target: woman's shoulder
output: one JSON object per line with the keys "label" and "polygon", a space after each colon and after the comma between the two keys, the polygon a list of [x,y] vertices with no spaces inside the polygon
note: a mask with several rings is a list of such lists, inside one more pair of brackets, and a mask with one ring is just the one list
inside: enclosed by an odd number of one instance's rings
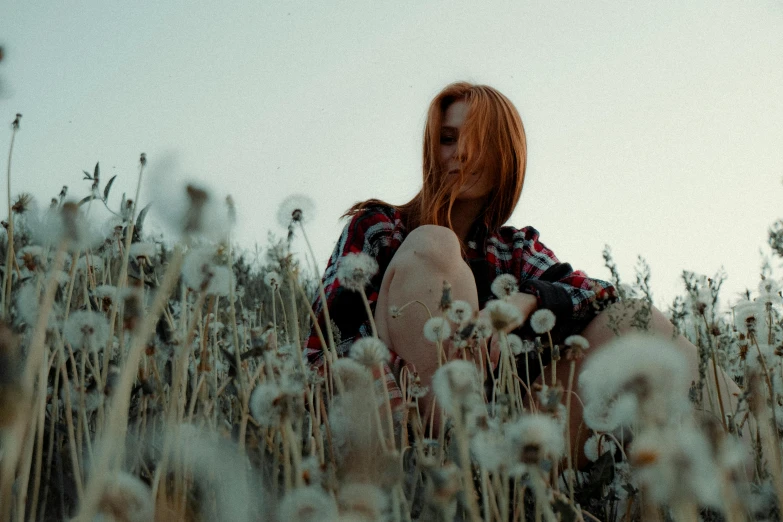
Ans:
{"label": "woman's shoulder", "polygon": [[501,242],[510,246],[517,246],[522,242],[537,242],[540,235],[539,231],[534,226],[527,226],[520,228],[515,227],[511,225],[504,225],[495,233],[490,235]]}
{"label": "woman's shoulder", "polygon": [[367,227],[377,223],[382,223],[397,228],[402,226],[402,216],[399,210],[395,207],[386,203],[374,200],[355,205],[345,214],[349,219],[348,227],[354,227],[360,225],[363,227]]}

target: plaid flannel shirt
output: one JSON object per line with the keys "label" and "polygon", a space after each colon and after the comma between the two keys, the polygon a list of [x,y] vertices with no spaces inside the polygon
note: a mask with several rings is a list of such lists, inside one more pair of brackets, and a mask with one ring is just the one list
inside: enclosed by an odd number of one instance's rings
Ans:
{"label": "plaid flannel shirt", "polygon": [[[476,280],[479,302],[481,309],[492,297],[490,285],[497,276],[510,273],[518,279],[520,291],[536,296],[539,308],[548,308],[556,315],[556,325],[552,332],[554,342],[581,331],[603,307],[617,300],[617,291],[609,282],[588,278],[583,271],[574,271],[569,264],[560,262],[552,251],[539,241],[539,232],[533,227],[518,229],[507,225],[492,233],[482,225],[476,223],[468,236],[464,259],[470,266]],[[408,233],[402,222],[400,212],[391,207],[376,205],[355,214],[344,229],[329,261],[323,278],[326,300],[333,326],[338,356],[346,355],[352,343],[362,337],[371,336],[371,327],[360,294],[343,288],[336,275],[339,262],[346,254],[363,252],[375,258],[380,268],[365,290],[373,312],[384,275],[393,257]],[[404,361],[392,351],[391,361],[384,369],[384,381],[394,404],[399,404],[402,396],[396,377]],[[306,345],[306,355],[311,366],[320,370],[323,364],[323,351],[321,343],[313,327]],[[327,336],[321,298],[317,297],[312,305],[323,335]],[[526,339],[535,336],[527,323],[514,332]],[[378,378],[375,384],[382,385]]]}

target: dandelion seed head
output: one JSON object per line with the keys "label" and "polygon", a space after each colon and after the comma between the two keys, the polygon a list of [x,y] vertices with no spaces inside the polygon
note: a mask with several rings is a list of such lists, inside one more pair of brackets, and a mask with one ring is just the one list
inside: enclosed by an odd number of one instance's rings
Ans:
{"label": "dandelion seed head", "polygon": [[[757,342],[750,346],[746,359],[748,367],[761,373],[763,373],[765,364],[768,369],[776,361],[775,348],[767,343]],[[779,383],[781,379],[775,379],[775,383]]]}
{"label": "dandelion seed head", "polygon": [[576,348],[582,350],[586,350],[590,347],[589,342],[587,339],[580,335],[575,334],[567,337],[564,342],[565,346],[572,348]]}
{"label": "dandelion seed head", "polygon": [[448,339],[451,334],[451,328],[447,320],[441,317],[432,317],[425,322],[423,330],[424,336],[428,341],[435,343]]}
{"label": "dandelion seed head", "polygon": [[[90,390],[84,390],[72,383],[69,383],[70,399],[70,404],[73,411],[77,412],[81,412],[81,395],[83,390],[84,395],[84,411],[89,414],[95,411],[104,403],[105,395],[99,392],[97,387]],[[68,399],[65,386],[60,389],[60,397],[64,404]]]}
{"label": "dandelion seed head", "polygon": [[541,335],[551,331],[555,324],[556,319],[554,313],[548,309],[538,309],[530,316],[530,325],[534,332]]}
{"label": "dandelion seed head", "polygon": [[293,490],[287,493],[281,502],[278,508],[278,520],[294,522],[319,522],[330,517],[336,517],[338,513],[337,504],[334,498],[324,492],[321,488],[313,487],[301,487]]}
{"label": "dandelion seed head", "polygon": [[133,522],[147,522],[155,518],[155,508],[150,488],[138,478],[125,472],[119,472],[105,481],[105,486],[98,505],[99,516],[95,519],[111,520]]}
{"label": "dandelion seed head", "polygon": [[616,451],[617,447],[613,440],[609,437],[596,433],[587,439],[584,446],[584,455],[592,462],[596,462],[603,454],[608,452],[614,455]]}
{"label": "dandelion seed head", "polygon": [[460,325],[461,325],[471,319],[473,312],[472,306],[465,301],[458,300],[453,302],[447,313],[448,319]]}
{"label": "dandelion seed head", "polygon": [[315,204],[311,197],[302,194],[292,194],[282,201],[278,209],[277,218],[279,224],[283,227],[288,227],[293,222],[300,222],[304,224],[311,222],[314,218]]}
{"label": "dandelion seed head", "polygon": [[421,382],[421,378],[416,373],[413,383],[409,387],[407,391],[410,397],[414,399],[420,399],[426,396],[429,392],[429,386],[423,386]]}
{"label": "dandelion seed head", "polygon": [[510,327],[518,326],[523,320],[521,313],[517,307],[506,301],[502,300],[492,300],[487,303],[486,308],[489,312],[490,320],[493,329],[497,331],[503,331]]}
{"label": "dandelion seed head", "polygon": [[556,460],[563,456],[565,451],[565,442],[563,428],[557,421],[546,415],[538,414],[530,414],[522,417],[518,420],[506,426],[505,434],[512,446],[520,462],[527,465],[540,465],[543,460]]}
{"label": "dandelion seed head", "polygon": [[491,285],[491,292],[499,299],[505,298],[519,292],[517,279],[512,274],[503,274],[496,277]]}
{"label": "dandelion seed head", "polygon": [[694,311],[698,314],[702,314],[712,305],[713,301],[713,297],[711,289],[708,287],[701,287],[691,298],[693,301],[693,307]]}
{"label": "dandelion seed head", "polygon": [[109,325],[108,320],[104,313],[84,310],[72,312],[66,321],[63,328],[63,336],[68,343],[75,349],[86,349],[92,352],[96,352],[105,347],[108,337]]}
{"label": "dandelion seed head", "polygon": [[22,262],[28,270],[33,271],[38,268],[45,269],[47,261],[43,247],[35,245],[30,245],[23,247],[17,252],[17,256]]}
{"label": "dandelion seed head", "polygon": [[483,404],[481,381],[476,366],[471,362],[463,360],[455,360],[442,365],[435,373],[432,380],[432,388],[439,403],[445,412],[451,415],[457,415],[464,408],[471,408],[479,404]]}
{"label": "dandelion seed head", "polygon": [[761,325],[766,324],[764,305],[758,302],[744,300],[735,305],[734,310],[735,325],[738,331],[746,333],[751,329],[757,328]]}
{"label": "dandelion seed head", "polygon": [[183,280],[188,287],[196,291],[203,291],[208,295],[226,296],[230,294],[235,284],[235,279],[229,267],[219,263],[221,261],[214,247],[205,246],[195,248],[188,253],[183,261],[182,270]]}
{"label": "dandelion seed head", "polygon": [[340,259],[337,271],[337,277],[345,288],[358,292],[364,290],[370,283],[371,278],[378,272],[378,265],[376,260],[367,254],[363,253],[350,253]]}
{"label": "dandelion seed head", "polygon": [[[20,289],[16,292],[16,298],[14,302],[17,314],[17,318],[31,327],[35,325],[37,321],[44,289],[43,285],[38,286],[32,281],[23,284]],[[59,304],[55,302],[50,310],[47,327],[49,329],[58,328],[61,311]]]}
{"label": "dandelion seed head", "polygon": [[349,358],[341,358],[332,364],[333,375],[335,379],[339,379],[342,383],[344,388],[347,392],[357,390],[369,390],[372,383],[372,375],[370,371],[367,367],[353,359]]}
{"label": "dandelion seed head", "polygon": [[480,466],[484,469],[490,472],[497,472],[504,466],[508,466],[508,457],[512,450],[510,443],[496,425],[490,425],[485,429],[481,429],[476,431],[471,438],[470,443],[470,449],[473,456]]}
{"label": "dandelion seed head", "polygon": [[710,453],[708,442],[700,431],[687,424],[670,425],[660,430],[648,430],[642,433],[633,440],[628,451],[635,478],[646,490],[654,502],[661,504],[669,504],[684,500],[711,507],[718,507],[722,505],[721,487],[719,479],[720,473]]}
{"label": "dandelion seed head", "polygon": [[365,337],[356,341],[350,348],[350,357],[358,362],[368,368],[374,368],[380,365],[388,363],[390,359],[390,352],[384,343],[379,339],[372,337]]}
{"label": "dandelion seed head", "polygon": [[386,494],[379,488],[371,484],[359,483],[349,483],[340,488],[338,495],[338,502],[342,509],[351,514],[358,515],[368,520],[381,520],[382,516],[388,505],[388,499]]}
{"label": "dandelion seed head", "polygon": [[489,339],[492,334],[492,325],[489,320],[481,316],[476,322],[475,327],[473,331],[473,336],[478,340]]}
{"label": "dandelion seed head", "polygon": [[63,240],[69,240],[69,250],[73,252],[88,250],[98,247],[104,240],[103,232],[97,227],[93,227],[91,223],[81,211],[76,203],[69,202],[61,207],[53,207],[40,211],[33,205],[27,216],[27,221],[32,241],[45,247],[55,247]]}
{"label": "dandelion seed head", "polygon": [[110,285],[99,285],[94,289],[94,294],[98,299],[103,300],[109,300],[110,302],[117,298],[118,290],[116,286]]}
{"label": "dandelion seed head", "polygon": [[287,398],[280,386],[274,383],[263,383],[255,387],[252,393],[249,404],[251,413],[257,422],[264,427],[275,427],[280,425],[283,417],[287,410],[286,405]]}
{"label": "dandelion seed head", "polygon": [[522,340],[518,335],[514,334],[508,334],[507,339],[509,348],[514,355],[520,355],[527,352],[524,351],[526,347]]}
{"label": "dandelion seed head", "polygon": [[612,340],[587,360],[579,379],[580,395],[584,402],[584,416],[586,424],[596,431],[609,432],[620,426],[626,426],[638,422],[655,425],[667,423],[689,412],[688,392],[690,380],[687,361],[678,348],[668,339],[640,334],[633,334]]}
{"label": "dandelion seed head", "polygon": [[275,271],[268,271],[264,277],[264,282],[270,289],[274,290],[278,289],[282,281],[280,275]]}
{"label": "dandelion seed head", "polygon": [[132,243],[128,252],[130,257],[139,260],[143,260],[148,263],[150,263],[158,256],[158,245],[155,243]]}
{"label": "dandelion seed head", "polygon": [[76,264],[76,270],[82,273],[93,272],[101,272],[104,266],[103,261],[101,257],[94,255],[89,256],[89,259],[86,255],[79,258]]}
{"label": "dandelion seed head", "polygon": [[765,304],[780,304],[783,300],[780,295],[781,289],[781,285],[776,281],[770,278],[765,278],[760,281],[758,289],[759,293],[758,301]]}

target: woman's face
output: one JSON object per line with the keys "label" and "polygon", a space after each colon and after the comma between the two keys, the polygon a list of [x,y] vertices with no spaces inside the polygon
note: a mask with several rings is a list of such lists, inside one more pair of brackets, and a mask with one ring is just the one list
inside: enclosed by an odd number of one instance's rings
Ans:
{"label": "woman's face", "polygon": [[[441,129],[440,142],[440,159],[442,170],[446,176],[458,176],[460,171],[463,167],[463,160],[457,157],[457,147],[458,139],[468,112],[468,104],[462,100],[457,100],[449,105],[445,112]],[[471,200],[485,198],[492,190],[495,184],[494,176],[490,173],[475,173],[465,173],[465,180],[458,196],[457,200]]]}

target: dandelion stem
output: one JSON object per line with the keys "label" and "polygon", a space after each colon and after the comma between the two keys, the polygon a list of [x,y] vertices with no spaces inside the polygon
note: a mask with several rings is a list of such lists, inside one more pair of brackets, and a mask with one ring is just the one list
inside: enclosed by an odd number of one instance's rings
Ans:
{"label": "dandelion stem", "polygon": [[377,329],[375,323],[373,314],[367,297],[364,288],[360,288],[360,292],[370,324],[373,337],[378,338]]}
{"label": "dandelion stem", "polygon": [[7,319],[9,314],[12,280],[11,275],[12,263],[15,258],[13,228],[14,223],[11,199],[11,168],[13,148],[16,134],[19,127],[18,120],[19,114],[14,122],[9,149],[7,165],[7,193],[8,217],[6,263],[3,281],[2,304],[3,318]]}
{"label": "dandelion stem", "polygon": [[383,364],[379,363],[377,367],[380,375],[381,384],[382,384],[385,407],[385,414],[386,414],[389,432],[389,439],[387,443],[389,450],[392,451],[396,448],[396,440],[394,428],[392,408],[391,407],[391,400],[388,388]]}
{"label": "dandelion stem", "polygon": [[[571,447],[571,436],[565,436],[566,442],[567,460],[569,472],[568,476],[569,498],[572,504],[575,504],[574,495],[574,480],[575,472],[573,466]],[[571,412],[571,395],[573,387],[576,360],[572,357],[570,363],[566,401],[566,429],[567,431],[570,424]]]}
{"label": "dandelion stem", "polygon": [[460,468],[463,474],[463,492],[468,513],[468,517],[472,522],[476,522],[480,520],[479,512],[476,500],[475,489],[472,477],[471,464],[466,430],[464,420],[464,412],[460,411],[454,417],[456,424],[455,428],[459,454]]}
{"label": "dandelion stem", "polygon": [[[328,308],[322,279],[317,275],[321,272],[317,272],[316,275],[322,312],[324,313],[325,323],[327,334],[328,347],[335,359],[337,356],[336,348],[334,345],[334,337],[332,331],[330,314]],[[303,236],[309,252],[312,258],[314,270],[318,271],[318,266],[315,255],[301,220],[298,220]]]}

